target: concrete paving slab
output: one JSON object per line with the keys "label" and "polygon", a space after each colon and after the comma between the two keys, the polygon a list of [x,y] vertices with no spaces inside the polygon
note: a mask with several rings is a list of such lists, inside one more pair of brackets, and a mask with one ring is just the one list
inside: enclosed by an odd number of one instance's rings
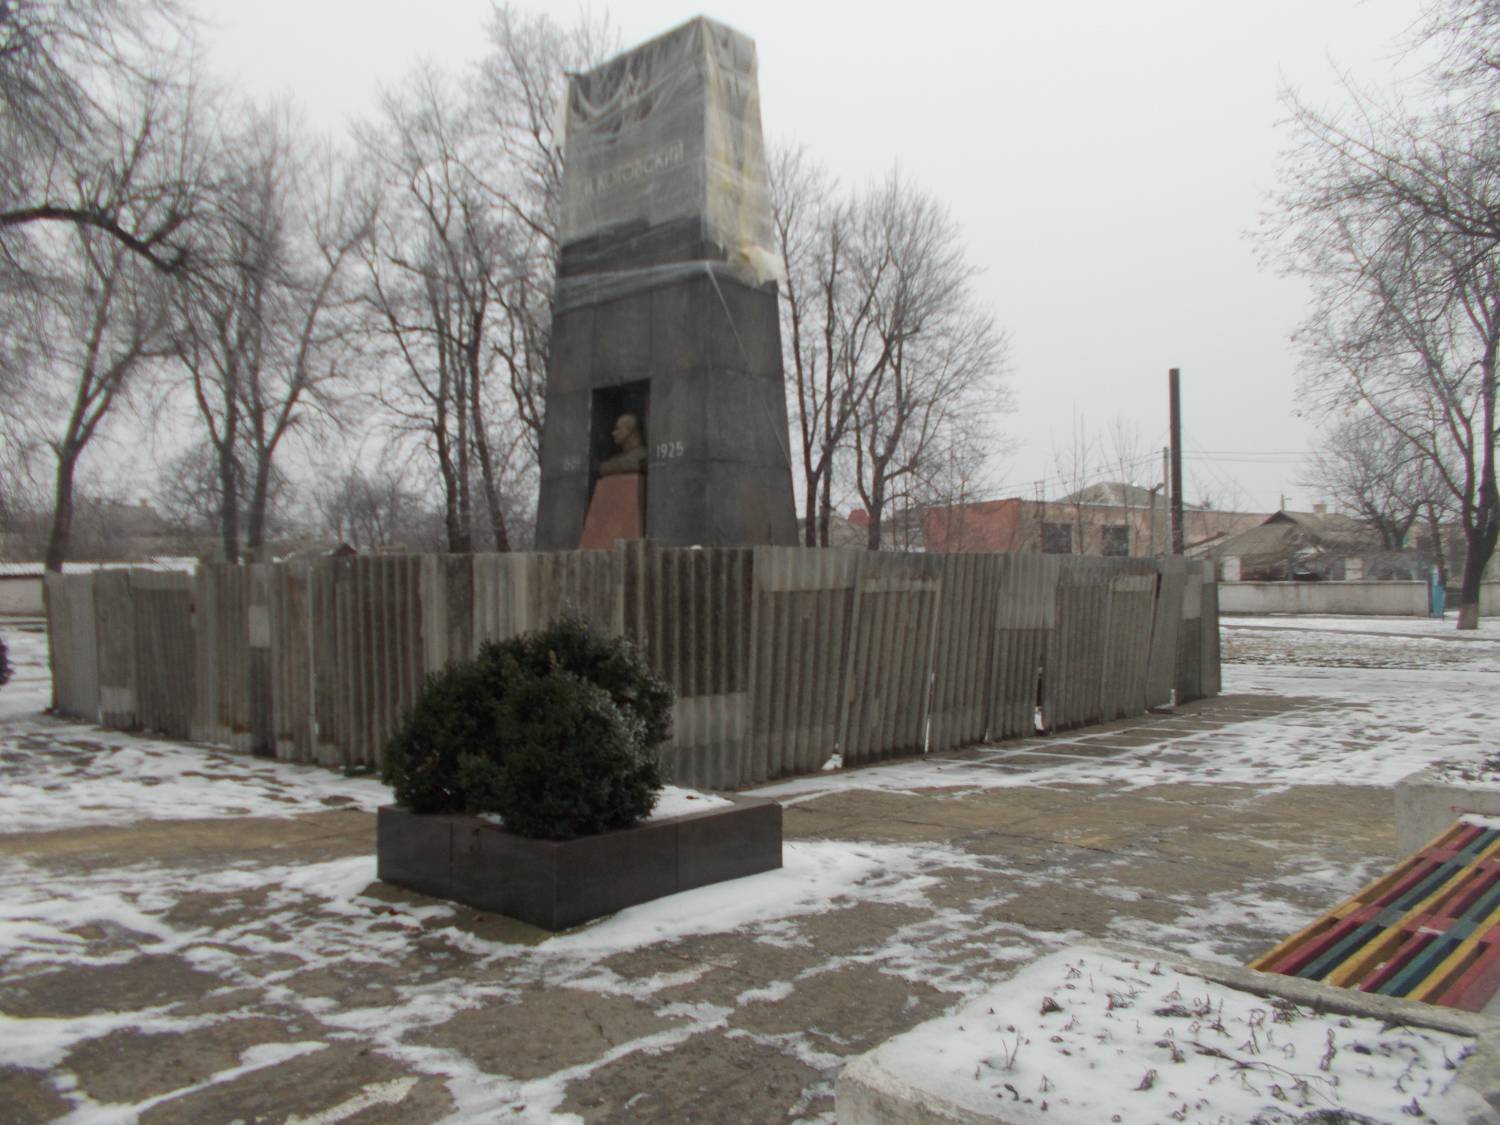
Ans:
{"label": "concrete paving slab", "polygon": [[[796,798],[784,808],[789,848],[845,844],[847,853],[922,857],[919,871],[880,862],[821,913],[795,910],[743,927],[689,934],[640,932],[629,947],[587,951],[592,929],[553,937],[528,926],[369,882],[374,816],[336,809],[287,818],[242,817],[0,836],[0,869],[19,880],[114,896],[138,916],[130,928],[80,922],[64,950],[18,959],[0,948],[0,1012],[9,1017],[104,1021],[55,1063],[0,1066],[0,1099],[17,1121],[48,1121],[75,1105],[130,1105],[141,1119],[192,1121],[335,1115],[354,1120],[523,1119],[575,1112],[586,1120],[827,1120],[838,1071],[865,1046],[908,1028],[1062,941],[1144,939],[1246,961],[1362,884],[1371,866],[1394,857],[1389,790],[1366,786],[1156,785],[1130,790],[1092,785],[1027,785],[1020,775],[993,789],[954,786],[934,770],[931,784],[900,793],[853,788]],[[1212,748],[1217,737],[1155,715],[1090,740],[1043,738],[988,748],[993,769],[1011,774],[1093,761],[1091,748],[1166,731]],[[1234,702],[1244,720],[1305,723],[1306,713],[1269,697],[1263,706]],[[167,1040],[129,1026],[134,1014],[151,1010],[183,1022]],[[152,1047],[181,1062],[175,1071],[145,1061]],[[1215,702],[1194,706],[1193,715],[1230,715]],[[256,883],[255,872],[283,871],[272,885]]]}

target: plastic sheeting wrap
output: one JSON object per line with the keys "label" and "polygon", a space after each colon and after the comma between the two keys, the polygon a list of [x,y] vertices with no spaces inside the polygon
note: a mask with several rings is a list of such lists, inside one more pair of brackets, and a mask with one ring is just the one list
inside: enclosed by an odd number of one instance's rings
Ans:
{"label": "plastic sheeting wrap", "polygon": [[557,293],[559,307],[607,299],[697,273],[723,271],[757,285],[779,276],[760,117],[755,46],[747,36],[701,17],[571,80],[566,108],[561,227],[564,260]]}

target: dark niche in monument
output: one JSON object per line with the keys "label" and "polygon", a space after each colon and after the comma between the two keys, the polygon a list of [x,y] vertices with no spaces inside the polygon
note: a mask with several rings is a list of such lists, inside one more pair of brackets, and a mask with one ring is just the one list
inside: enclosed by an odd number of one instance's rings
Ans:
{"label": "dark niche in monument", "polygon": [[[536,540],[542,551],[604,545],[632,535],[619,507],[635,505],[641,533],[666,545],[794,544],[795,528],[775,281],[776,265],[752,40],[711,20],[696,19],[569,82],[560,240]],[[630,488],[600,468],[622,453],[616,432],[625,416],[632,416],[645,454]]]}

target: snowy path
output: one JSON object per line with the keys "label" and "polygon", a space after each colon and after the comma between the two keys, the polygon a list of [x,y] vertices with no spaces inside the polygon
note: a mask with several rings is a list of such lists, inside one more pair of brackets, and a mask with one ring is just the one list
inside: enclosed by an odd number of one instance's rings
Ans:
{"label": "snowy path", "polygon": [[[374,881],[369,809],[386,798],[379,783],[45,718],[44,650],[34,637],[20,640],[21,678],[0,692],[0,1100],[25,1120],[200,1120],[366,1112],[396,1120],[713,1116],[732,1104],[741,1119],[829,1119],[832,1082],[847,1058],[972,996],[1044,953],[1081,938],[1124,938],[1239,963],[1350,892],[1390,858],[1389,785],[1403,773],[1441,759],[1477,761],[1500,743],[1494,641],[1431,639],[1437,658],[1406,638],[1249,627],[1226,621],[1226,652],[1255,662],[1226,665],[1225,698],[1168,717],[768,787],[788,804],[785,869],[646,905],[559,937],[382,887]],[[1369,647],[1371,668],[1333,665]]]}

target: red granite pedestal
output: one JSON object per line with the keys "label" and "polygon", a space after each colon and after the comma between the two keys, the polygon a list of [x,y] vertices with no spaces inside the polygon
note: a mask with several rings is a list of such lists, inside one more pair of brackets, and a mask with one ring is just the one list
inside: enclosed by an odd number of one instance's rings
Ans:
{"label": "red granite pedestal", "polygon": [[644,538],[645,478],[643,473],[625,473],[599,477],[589,504],[579,545],[579,549],[609,549],[616,541]]}

